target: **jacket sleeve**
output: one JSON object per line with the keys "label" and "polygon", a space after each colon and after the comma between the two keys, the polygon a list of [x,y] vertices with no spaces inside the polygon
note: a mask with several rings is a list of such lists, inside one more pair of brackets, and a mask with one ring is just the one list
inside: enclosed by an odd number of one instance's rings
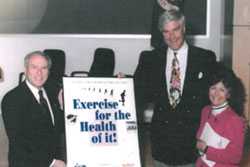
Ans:
{"label": "jacket sleeve", "polygon": [[137,66],[136,70],[134,74],[135,95],[136,104],[137,118],[140,124],[141,123],[143,122],[143,113],[146,108],[148,103],[152,101],[153,96],[153,92],[154,88],[153,89],[153,84],[152,80],[153,80],[152,76],[153,70],[153,63],[154,59],[153,56],[152,51],[143,51],[140,55],[139,62]]}
{"label": "jacket sleeve", "polygon": [[30,153],[28,152],[33,148],[29,147],[32,143],[30,143],[29,139],[25,138],[25,133],[28,133],[25,127],[24,126],[25,120],[26,122],[25,115],[22,111],[24,111],[24,105],[22,100],[17,98],[14,94],[10,93],[3,97],[2,104],[1,103],[2,115],[3,119],[5,128],[8,138],[10,147],[9,150],[9,155],[11,155],[11,157],[9,157],[9,161],[10,165],[18,165],[22,166],[22,164],[28,164],[31,157]]}

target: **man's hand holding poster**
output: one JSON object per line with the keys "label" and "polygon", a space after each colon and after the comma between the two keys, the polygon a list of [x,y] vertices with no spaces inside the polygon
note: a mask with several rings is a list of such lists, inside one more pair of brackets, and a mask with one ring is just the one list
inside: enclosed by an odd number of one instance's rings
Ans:
{"label": "man's hand holding poster", "polygon": [[135,106],[133,80],[126,78],[63,78],[64,92],[66,137],[67,153],[67,167],[140,167],[139,149],[138,142],[137,126]]}

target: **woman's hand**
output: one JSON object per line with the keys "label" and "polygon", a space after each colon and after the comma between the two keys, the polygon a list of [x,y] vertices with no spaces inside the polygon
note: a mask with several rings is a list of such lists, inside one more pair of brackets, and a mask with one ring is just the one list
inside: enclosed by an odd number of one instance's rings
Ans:
{"label": "woman's hand", "polygon": [[66,167],[66,165],[64,161],[60,160],[55,160],[55,162],[52,167]]}
{"label": "woman's hand", "polygon": [[200,151],[204,153],[205,153],[208,146],[207,146],[206,142],[202,141],[203,140],[198,139],[196,144],[196,148]]}
{"label": "woman's hand", "polygon": [[126,76],[124,73],[120,72],[116,75],[118,79],[119,78],[125,78]]}

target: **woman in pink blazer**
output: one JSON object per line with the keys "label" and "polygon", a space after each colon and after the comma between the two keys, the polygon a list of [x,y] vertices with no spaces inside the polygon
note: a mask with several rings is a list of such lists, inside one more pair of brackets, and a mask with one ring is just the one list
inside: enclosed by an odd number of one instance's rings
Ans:
{"label": "woman in pink blazer", "polygon": [[209,97],[211,104],[203,108],[201,115],[201,119],[200,126],[197,132],[197,142],[196,146],[198,150],[200,155],[196,162],[196,167],[239,167],[240,159],[241,161],[243,151],[245,124],[245,120],[243,114],[243,105],[245,101],[245,93],[244,88],[240,80],[234,73],[232,70],[227,68],[220,63],[219,62],[215,73],[211,79],[210,83],[209,92]]}

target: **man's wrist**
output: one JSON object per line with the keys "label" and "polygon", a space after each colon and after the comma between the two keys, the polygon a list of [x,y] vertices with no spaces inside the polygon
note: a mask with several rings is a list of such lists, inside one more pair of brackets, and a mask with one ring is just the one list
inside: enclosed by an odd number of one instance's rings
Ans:
{"label": "man's wrist", "polygon": [[56,159],[52,159],[54,160],[52,161],[49,167],[53,167],[54,163],[55,163]]}

